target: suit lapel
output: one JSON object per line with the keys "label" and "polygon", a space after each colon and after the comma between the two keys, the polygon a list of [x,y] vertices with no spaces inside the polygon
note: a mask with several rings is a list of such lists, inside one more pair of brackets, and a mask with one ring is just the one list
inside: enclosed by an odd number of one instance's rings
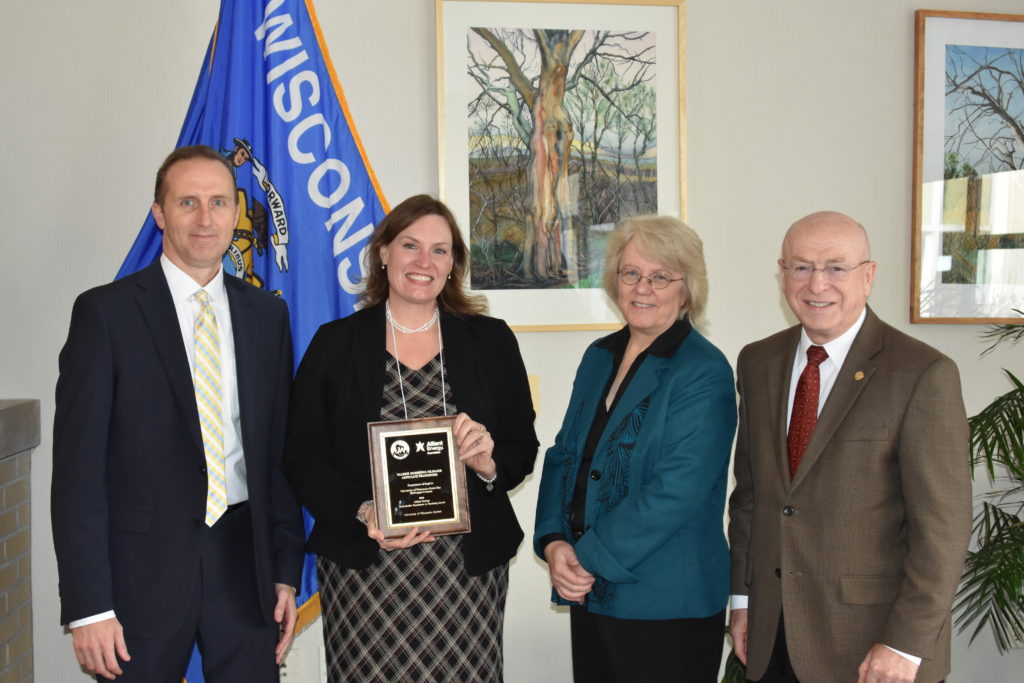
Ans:
{"label": "suit lapel", "polygon": [[800,484],[819,459],[838,428],[877,369],[870,360],[882,347],[882,324],[869,308],[864,322],[853,343],[820,414],[792,483],[794,488]]}
{"label": "suit lapel", "polygon": [[774,445],[779,476],[784,489],[789,489],[791,485],[789,470],[787,445],[789,394],[795,356],[800,336],[800,326],[791,328],[790,333],[783,336],[775,351],[777,361],[769,366],[766,383],[767,403],[772,408],[769,417],[772,427],[771,433],[775,434]]}
{"label": "suit lapel", "polygon": [[584,386],[579,387],[576,425],[575,452],[577,456],[581,455],[585,447],[590,427],[593,422],[602,393],[611,373],[611,364],[612,354],[605,349],[601,349],[599,353],[593,354],[586,370]]}
{"label": "suit lapel", "polygon": [[[452,396],[458,410],[465,412],[472,411],[475,406],[480,406],[483,398],[476,393],[478,384],[473,378],[475,346],[471,342],[463,320],[443,312],[440,320],[441,324],[446,377],[452,388]],[[475,415],[475,419],[483,419]]]}
{"label": "suit lapel", "polygon": [[138,274],[136,281],[139,287],[136,299],[151,334],[153,342],[177,404],[188,424],[189,430],[197,446],[202,450],[202,440],[190,369],[174,304],[165,278],[158,260]]}
{"label": "suit lapel", "polygon": [[[604,433],[595,450],[595,456],[603,451],[606,442],[626,418],[659,384],[659,377],[665,370],[671,359],[647,355],[616,404],[607,422]],[[599,400],[603,389],[603,385],[594,388],[592,394]],[[610,371],[601,375],[606,381]],[[580,434],[585,441],[587,434]],[[594,416],[592,411],[589,415]]]}
{"label": "suit lapel", "polygon": [[255,368],[255,345],[260,343],[259,325],[253,310],[253,299],[247,290],[249,285],[235,277],[225,273],[223,277],[229,305],[234,346],[236,383],[243,453],[251,453],[251,432],[255,425],[254,401],[261,392],[254,385],[254,373],[245,372],[246,368]]}
{"label": "suit lapel", "polygon": [[382,391],[382,375],[385,371],[386,348],[384,307],[382,303],[367,310],[367,315],[361,318],[355,332],[356,337],[353,352],[357,360],[355,369],[360,401],[367,422],[379,421],[383,398]]}

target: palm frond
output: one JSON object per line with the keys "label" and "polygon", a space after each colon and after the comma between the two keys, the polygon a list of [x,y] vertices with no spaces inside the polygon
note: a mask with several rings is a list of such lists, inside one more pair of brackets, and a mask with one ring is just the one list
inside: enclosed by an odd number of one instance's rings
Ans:
{"label": "palm frond", "polygon": [[721,683],[746,683],[746,668],[739,660],[736,655],[734,650],[731,650],[726,660],[723,677]]}
{"label": "palm frond", "polygon": [[[992,341],[991,345],[981,352],[980,356],[983,357],[993,350],[996,346],[1005,341],[1015,343],[1024,337],[1024,320],[1020,323],[1006,323],[989,325],[986,330],[979,335],[983,340]],[[1012,309],[1014,313],[1020,316],[1024,316],[1024,311],[1017,309]]]}
{"label": "palm frond", "polygon": [[979,413],[969,419],[971,431],[971,449],[974,456],[974,464],[984,463],[991,477],[995,477],[995,465],[1002,465],[1006,467],[1011,477],[1024,482],[1024,394],[1024,385],[1013,373],[1003,370],[1014,385],[1013,389],[995,399]]}
{"label": "palm frond", "polygon": [[1006,512],[997,506],[985,502],[974,521],[979,550],[968,553],[962,582],[952,611],[956,616],[955,623],[961,633],[974,626],[970,638],[971,643],[986,626],[991,629],[1000,653],[1024,645],[1024,524],[1020,517]]}

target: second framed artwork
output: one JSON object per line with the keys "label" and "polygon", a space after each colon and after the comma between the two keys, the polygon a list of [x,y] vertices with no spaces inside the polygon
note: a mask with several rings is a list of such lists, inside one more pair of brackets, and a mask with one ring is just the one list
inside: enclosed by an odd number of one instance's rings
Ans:
{"label": "second framed artwork", "polygon": [[914,323],[968,323],[1019,322],[1013,311],[1024,307],[1024,16],[945,11],[919,10],[916,15],[915,105],[911,317]]}
{"label": "second framed artwork", "polygon": [[606,238],[617,223],[631,216],[659,213],[685,218],[684,0],[600,0],[580,1],[436,0],[441,197],[454,212],[470,250],[469,289],[488,298],[492,315],[505,319],[516,331],[615,329],[623,323],[602,289]]}

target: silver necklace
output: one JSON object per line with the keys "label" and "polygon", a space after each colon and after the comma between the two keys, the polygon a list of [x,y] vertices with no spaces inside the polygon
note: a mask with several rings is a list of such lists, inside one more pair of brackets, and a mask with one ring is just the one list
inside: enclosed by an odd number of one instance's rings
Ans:
{"label": "silver necklace", "polygon": [[[404,390],[404,384],[401,372],[397,341],[395,333],[396,327],[404,332],[410,331],[402,328],[391,316],[389,307],[386,301],[386,314],[393,342],[396,371],[403,406],[404,418],[408,420],[408,413]],[[445,383],[443,341],[439,324],[438,326],[438,337],[440,360],[441,388],[444,416],[447,417],[447,409]],[[418,330],[411,330],[416,332],[428,329],[438,318],[438,308],[435,309],[434,315],[427,325]]]}
{"label": "silver necklace", "polygon": [[385,301],[385,307],[386,317],[392,328],[407,334],[423,332],[427,330],[436,323],[439,317],[439,308],[436,304],[432,317],[422,325],[416,328],[410,328],[403,325],[396,321],[393,316],[390,307],[389,302]]}

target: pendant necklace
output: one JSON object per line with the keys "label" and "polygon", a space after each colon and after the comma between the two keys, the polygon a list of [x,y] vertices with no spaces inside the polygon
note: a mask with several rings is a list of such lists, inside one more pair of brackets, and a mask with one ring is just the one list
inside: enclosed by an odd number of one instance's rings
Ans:
{"label": "pendant necklace", "polygon": [[[390,328],[394,350],[396,371],[402,402],[405,419],[409,419],[406,401],[404,393],[404,383],[402,377],[395,328],[404,333],[412,333],[425,331],[437,321],[439,316],[439,308],[435,307],[434,315],[421,327],[414,329],[406,328],[395,321],[391,314],[389,304],[385,302],[386,317]],[[441,389],[444,416],[447,417],[447,407],[445,385],[443,341],[441,333],[440,325],[438,325],[438,339],[440,359]]]}

